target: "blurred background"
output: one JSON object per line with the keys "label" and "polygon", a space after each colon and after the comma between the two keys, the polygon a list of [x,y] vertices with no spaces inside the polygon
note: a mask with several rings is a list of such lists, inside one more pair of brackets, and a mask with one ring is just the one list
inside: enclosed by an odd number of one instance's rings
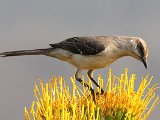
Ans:
{"label": "blurred background", "polygon": [[[139,1],[133,0],[93,0],[31,0],[0,0],[0,52],[25,49],[46,48],[50,46],[47,44],[59,42],[67,38],[75,36],[105,35],[114,35],[137,36],[142,38],[147,41],[149,48],[149,57],[148,62],[149,66],[147,70],[144,67],[142,63],[130,57],[125,57],[120,59],[104,69],[97,70],[94,75],[95,79],[100,73],[104,78],[108,76],[108,69],[112,68],[115,75],[120,76],[126,66],[129,70],[129,74],[136,73],[137,75],[136,85],[138,86],[140,80],[148,74],[154,76],[152,84],[158,83],[160,79],[160,59],[159,55],[160,37],[160,0],[143,0]],[[0,115],[2,120],[20,120],[24,119],[24,106],[30,107],[31,103],[34,99],[33,92],[34,82],[38,82],[41,78],[45,84],[52,76],[63,76],[67,82],[67,86],[71,84],[69,77],[74,75],[75,68],[67,63],[56,59],[44,56],[25,56],[21,57],[0,58]],[[151,114],[149,119],[159,120],[159,112],[160,106],[158,106]],[[157,90],[158,95],[160,90]]]}

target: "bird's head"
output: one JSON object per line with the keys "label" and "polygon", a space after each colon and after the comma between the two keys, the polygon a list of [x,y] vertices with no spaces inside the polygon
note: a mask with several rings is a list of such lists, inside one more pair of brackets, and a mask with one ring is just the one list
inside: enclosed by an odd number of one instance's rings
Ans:
{"label": "bird's head", "polygon": [[138,37],[132,37],[132,39],[130,39],[131,47],[132,51],[131,49],[131,56],[137,59],[138,60],[142,61],[142,62],[147,70],[147,64],[148,66],[147,62],[148,54],[148,50],[147,43],[142,39]]}

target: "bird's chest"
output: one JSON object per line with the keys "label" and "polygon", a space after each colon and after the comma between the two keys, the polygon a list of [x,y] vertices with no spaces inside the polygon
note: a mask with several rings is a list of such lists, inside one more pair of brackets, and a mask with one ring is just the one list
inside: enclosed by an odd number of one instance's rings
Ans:
{"label": "bird's chest", "polygon": [[106,56],[97,55],[91,56],[93,55],[89,56],[75,55],[73,55],[72,60],[72,64],[80,68],[85,69],[94,69],[103,68],[107,66],[113,62],[114,60],[115,62],[115,60],[114,56],[108,56],[110,55]]}

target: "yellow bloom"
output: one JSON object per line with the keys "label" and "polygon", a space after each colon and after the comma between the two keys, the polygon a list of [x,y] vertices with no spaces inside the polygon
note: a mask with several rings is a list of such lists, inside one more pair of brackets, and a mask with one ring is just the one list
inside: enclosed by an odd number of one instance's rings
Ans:
{"label": "yellow bloom", "polygon": [[[119,77],[114,76],[110,69],[108,79],[106,86],[103,86],[103,80],[101,76],[98,77],[98,80],[101,87],[105,87],[106,89],[104,94],[95,96],[95,102],[92,98],[89,90],[83,86],[82,90],[75,84],[75,80],[71,77],[72,87],[67,87],[62,77],[58,78],[54,78],[45,85],[40,81],[40,90],[35,83],[34,93],[36,100],[32,102],[31,108],[28,111],[25,107],[25,120],[146,120],[153,109],[155,108],[159,101],[159,98],[155,96],[155,91],[157,88],[157,84],[152,86],[151,88],[148,88],[152,79],[151,77],[148,81],[148,75],[143,79],[140,84],[138,90],[135,90],[134,82],[136,78],[135,74],[133,74],[128,78],[127,69],[126,68],[123,74]],[[90,86],[92,86],[90,80],[89,81]],[[100,91],[97,87],[98,93]]]}

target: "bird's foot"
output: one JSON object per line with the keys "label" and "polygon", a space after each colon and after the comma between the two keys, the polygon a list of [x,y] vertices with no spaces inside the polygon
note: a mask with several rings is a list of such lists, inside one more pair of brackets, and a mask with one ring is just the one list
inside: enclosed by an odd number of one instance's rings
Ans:
{"label": "bird's foot", "polygon": [[96,95],[99,94],[103,94],[104,92],[104,91],[97,83],[92,77],[89,77],[94,84],[100,89],[100,92],[97,92]]}
{"label": "bird's foot", "polygon": [[90,90],[94,100],[95,98],[95,93],[94,89],[89,86],[88,84],[83,82],[80,78],[77,78],[75,79],[83,85],[84,83],[84,86],[88,88]]}

